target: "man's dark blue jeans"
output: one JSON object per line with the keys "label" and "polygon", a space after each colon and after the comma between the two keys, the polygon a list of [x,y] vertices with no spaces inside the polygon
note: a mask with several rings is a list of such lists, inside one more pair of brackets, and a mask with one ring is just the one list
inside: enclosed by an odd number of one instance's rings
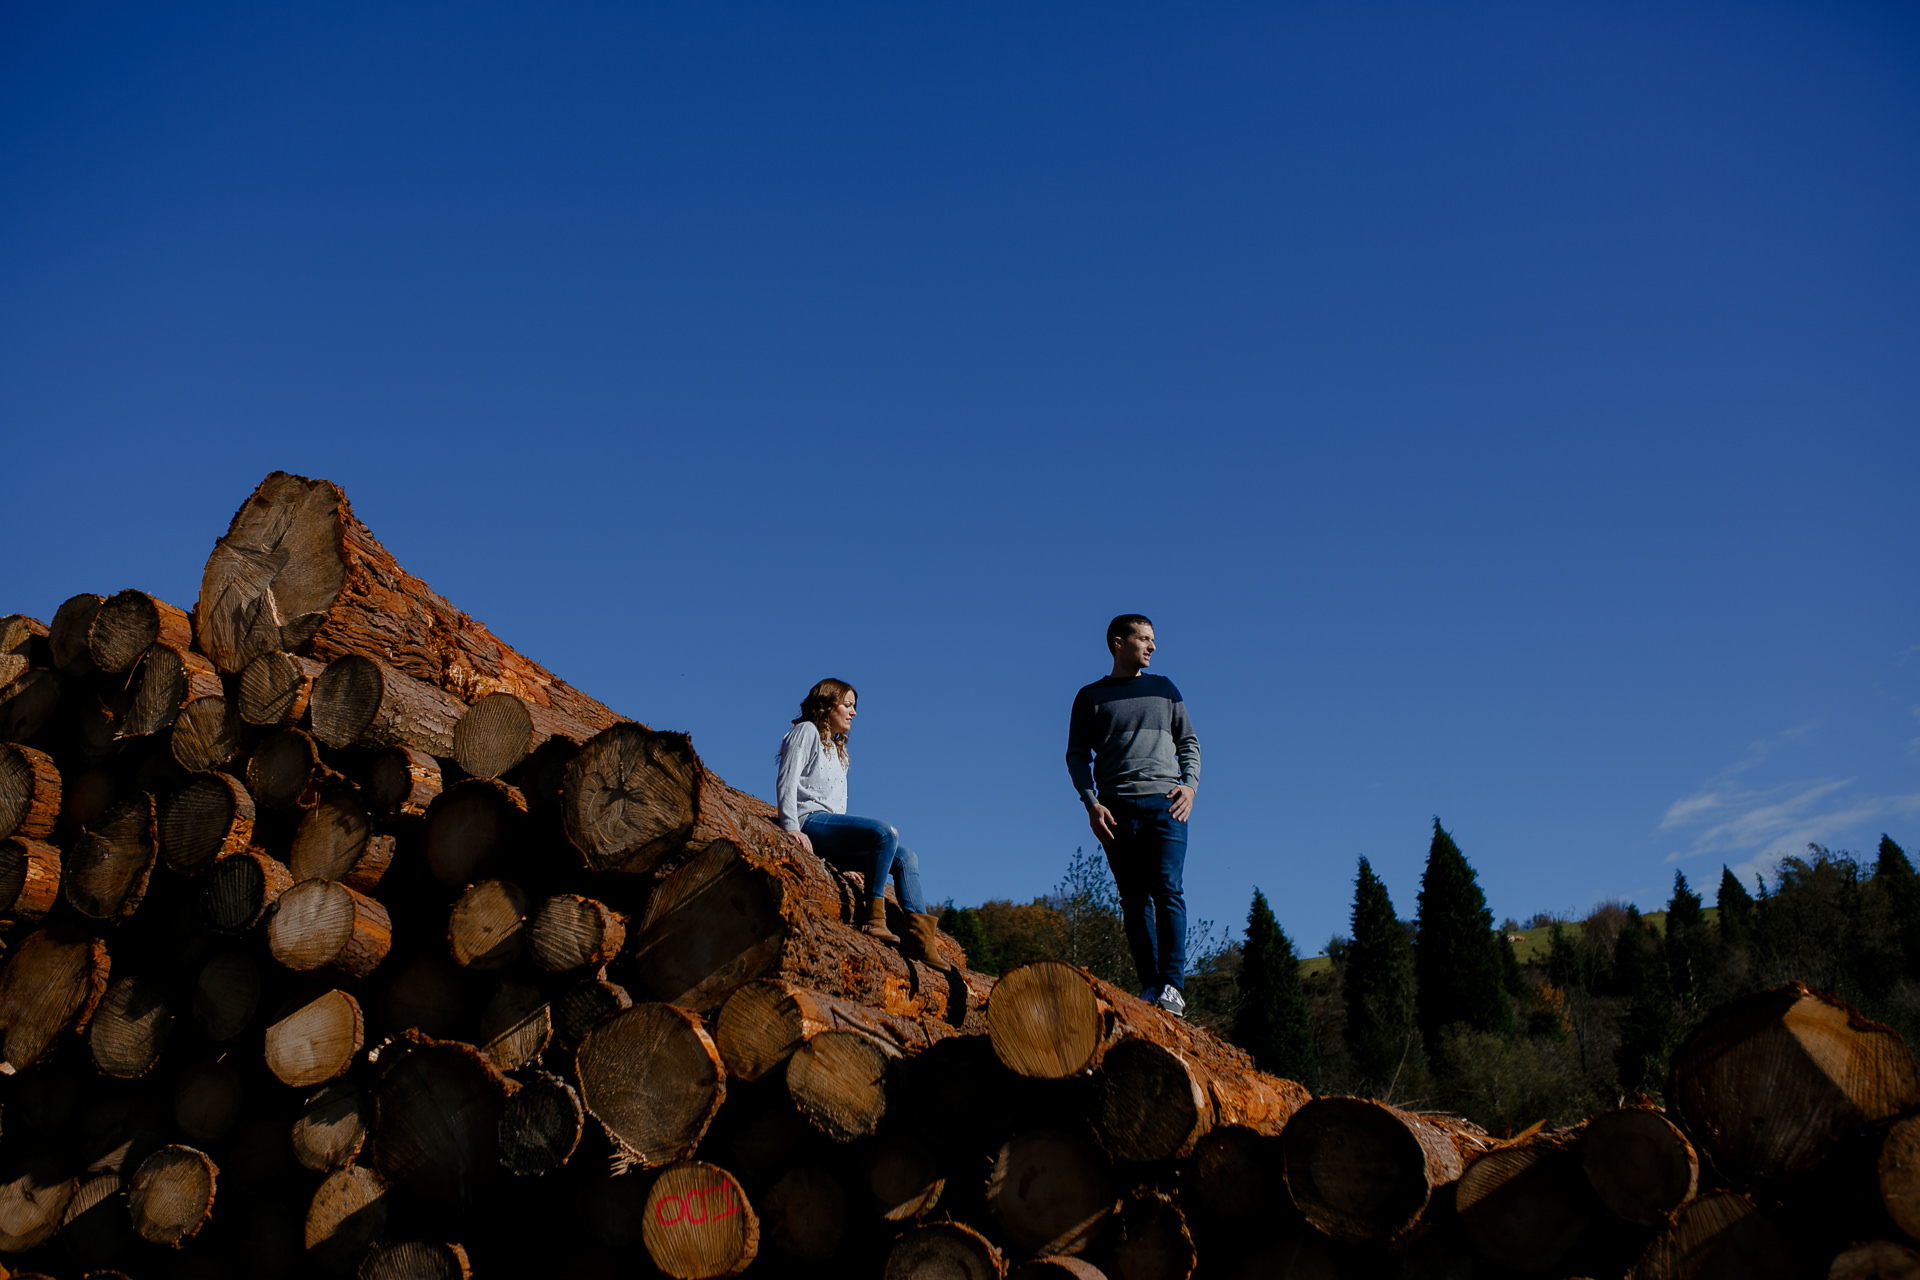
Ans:
{"label": "man's dark blue jeans", "polygon": [[1144,989],[1157,990],[1166,984],[1183,990],[1186,917],[1182,885],[1189,824],[1171,817],[1168,797],[1100,799],[1114,816],[1118,835],[1106,852],[1120,897],[1123,924],[1140,981]]}

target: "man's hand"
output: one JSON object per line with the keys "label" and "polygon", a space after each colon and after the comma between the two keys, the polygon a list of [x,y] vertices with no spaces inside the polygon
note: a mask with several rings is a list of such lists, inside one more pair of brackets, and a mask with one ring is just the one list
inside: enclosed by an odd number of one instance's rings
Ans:
{"label": "man's hand", "polygon": [[810,839],[802,831],[795,831],[787,833],[810,855],[814,852]]}
{"label": "man's hand", "polygon": [[1184,785],[1177,785],[1166,794],[1170,802],[1170,814],[1175,820],[1186,821],[1191,813],[1195,792],[1194,788]]}
{"label": "man's hand", "polygon": [[1113,814],[1104,806],[1096,802],[1088,810],[1091,829],[1104,847],[1111,847],[1117,836],[1117,826]]}

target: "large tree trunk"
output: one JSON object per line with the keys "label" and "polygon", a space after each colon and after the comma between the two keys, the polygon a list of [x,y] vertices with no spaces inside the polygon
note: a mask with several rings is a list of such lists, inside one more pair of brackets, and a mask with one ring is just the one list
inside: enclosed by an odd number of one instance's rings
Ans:
{"label": "large tree trunk", "polygon": [[407,674],[471,702],[499,689],[598,729],[614,724],[618,716],[496,639],[482,623],[457,610],[420,580],[407,573],[354,515],[344,493],[333,483],[276,472],[268,477],[240,509],[207,562],[200,595],[198,645],[223,671],[239,673],[255,655],[281,649],[329,661],[352,653],[380,658]]}
{"label": "large tree trunk", "polygon": [[1190,1154],[1201,1137],[1217,1125],[1238,1124],[1264,1134],[1276,1134],[1311,1096],[1302,1085],[1256,1072],[1247,1053],[1076,967],[1057,961],[1038,961],[1015,968],[998,981],[988,1006],[987,1022],[995,1052],[1011,1070],[1036,1079],[1066,1079],[1097,1068],[1100,1074],[1093,1124],[1102,1144],[1117,1158],[1145,1162]]}
{"label": "large tree trunk", "polygon": [[970,1034],[985,1028],[980,1009],[992,980],[954,968],[940,971],[905,959],[898,950],[843,922],[854,911],[853,897],[822,863],[788,842],[765,839],[747,846],[721,839],[702,849],[655,888],[629,952],[649,986],[664,999],[697,1011],[715,1008],[740,987],[758,978],[774,978],[893,1014],[937,1020]]}
{"label": "large tree trunk", "polygon": [[1786,1178],[1813,1170],[1844,1135],[1920,1105],[1920,1066],[1898,1032],[1867,1019],[1839,1000],[1796,983],[1725,1005],[1691,1035],[1674,1057],[1672,1095],[1677,1113],[1723,1174],[1744,1184]]}

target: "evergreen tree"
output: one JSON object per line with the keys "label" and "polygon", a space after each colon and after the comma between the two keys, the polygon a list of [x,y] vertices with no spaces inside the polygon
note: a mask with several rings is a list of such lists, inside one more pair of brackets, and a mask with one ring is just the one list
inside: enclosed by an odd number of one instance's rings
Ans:
{"label": "evergreen tree", "polygon": [[1415,976],[1419,994],[1418,1021],[1430,1052],[1437,1046],[1442,1029],[1459,1023],[1474,1031],[1507,1035],[1513,1030],[1512,1006],[1502,984],[1500,955],[1495,947],[1506,945],[1493,931],[1493,919],[1471,868],[1436,817],[1430,851],[1419,895],[1418,935],[1415,944]]}
{"label": "evergreen tree", "polygon": [[1528,986],[1512,942],[1502,933],[1496,937],[1496,947],[1500,963],[1502,986],[1509,996],[1518,998],[1526,994]]}
{"label": "evergreen tree", "polygon": [[1725,865],[1717,899],[1719,915],[1718,924],[1723,943],[1730,948],[1746,948],[1752,946],[1755,921],[1755,901]]}
{"label": "evergreen tree", "polygon": [[1920,977],[1920,880],[1902,848],[1883,833],[1871,884],[1883,895],[1897,942],[1902,971],[1910,977]]}
{"label": "evergreen tree", "polygon": [[1346,1042],[1361,1079],[1380,1086],[1396,1078],[1411,1053],[1417,1054],[1415,1015],[1414,955],[1405,926],[1397,918],[1385,885],[1373,873],[1364,856],[1360,860],[1352,912],[1352,940],[1345,950],[1344,991],[1347,1015]]}
{"label": "evergreen tree", "polygon": [[942,912],[938,922],[940,929],[957,940],[967,953],[969,967],[978,972],[990,975],[998,975],[1000,968],[984,924],[977,912],[970,907],[957,909],[950,905]]}
{"label": "evergreen tree", "polygon": [[1234,1041],[1251,1054],[1258,1069],[1287,1079],[1304,1080],[1310,1076],[1313,1063],[1310,1017],[1299,974],[1299,963],[1290,940],[1278,924],[1263,894],[1256,888],[1249,914],[1246,940],[1239,979],[1241,999],[1234,1023]]}
{"label": "evergreen tree", "polygon": [[1631,906],[1615,947],[1615,980],[1621,993],[1627,997],[1629,1007],[1619,1023],[1620,1042],[1615,1054],[1621,1089],[1629,1091],[1659,1092],[1664,1086],[1667,1062],[1680,1037],[1681,1029],[1676,1013],[1661,939]]}
{"label": "evergreen tree", "polygon": [[1708,965],[1707,936],[1701,896],[1690,890],[1683,872],[1676,870],[1673,895],[1668,906],[1665,947],[1668,975],[1675,994],[1683,1003],[1690,1002],[1705,979]]}

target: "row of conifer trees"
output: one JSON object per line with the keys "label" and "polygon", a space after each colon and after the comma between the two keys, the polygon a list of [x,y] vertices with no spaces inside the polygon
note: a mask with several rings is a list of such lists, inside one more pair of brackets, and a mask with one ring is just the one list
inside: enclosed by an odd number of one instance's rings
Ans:
{"label": "row of conifer trees", "polygon": [[[1449,833],[1436,819],[1413,920],[1403,919],[1365,857],[1358,864],[1349,935],[1329,942],[1329,964],[1304,966],[1261,892],[1255,891],[1243,940],[1230,942],[1200,921],[1190,948],[1189,1015],[1249,1050],[1263,1070],[1307,1083],[1316,1093],[1352,1093],[1458,1112],[1496,1132],[1543,1120],[1565,1124],[1635,1093],[1662,1096],[1673,1051],[1707,1011],[1730,999],[1796,979],[1839,996],[1920,1044],[1920,879],[1900,845],[1884,836],[1873,862],[1818,846],[1781,861],[1770,883],[1759,877],[1751,890],[1724,867],[1713,909],[1679,871],[1664,913],[1606,901],[1581,917],[1541,912],[1526,927],[1547,930],[1548,945],[1522,962],[1511,939],[1520,925],[1510,919],[1497,929],[1474,872]],[[1071,960],[1126,988],[1135,985],[1104,860],[1080,850],[1054,893],[1031,904],[992,903],[946,911],[942,923],[988,971],[1044,955]]]}

